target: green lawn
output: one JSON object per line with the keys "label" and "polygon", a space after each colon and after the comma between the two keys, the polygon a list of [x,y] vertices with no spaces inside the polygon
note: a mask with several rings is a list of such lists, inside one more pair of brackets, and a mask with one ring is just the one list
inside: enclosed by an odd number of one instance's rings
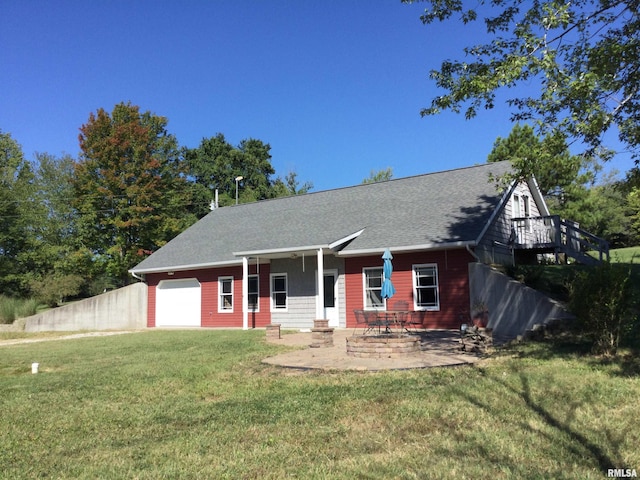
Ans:
{"label": "green lawn", "polygon": [[611,250],[610,255],[611,261],[615,263],[636,263],[640,264],[640,246],[633,247],[623,248]]}
{"label": "green lawn", "polygon": [[[553,344],[532,344],[505,351],[474,367],[372,373],[352,372],[333,373],[301,372],[263,365],[259,360],[284,348],[264,343],[264,331],[151,331],[125,335],[56,341],[0,348],[0,478],[248,478],[361,478],[365,479],[411,478],[604,478],[607,468],[640,468],[640,430],[638,426],[640,386],[638,361],[605,364]],[[41,374],[31,375],[31,362],[39,362]]]}

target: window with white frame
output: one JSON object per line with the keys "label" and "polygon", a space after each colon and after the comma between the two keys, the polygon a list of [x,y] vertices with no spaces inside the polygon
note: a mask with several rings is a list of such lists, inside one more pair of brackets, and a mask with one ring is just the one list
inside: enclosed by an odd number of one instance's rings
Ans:
{"label": "window with white frame", "polygon": [[255,312],[259,311],[259,279],[258,275],[250,275],[248,278],[248,306],[249,310]]}
{"label": "window with white frame", "polygon": [[518,194],[514,194],[512,198],[512,218],[521,218],[522,216],[522,212],[520,200],[520,195]]}
{"label": "window with white frame", "polygon": [[512,200],[512,218],[525,218],[531,216],[531,212],[530,197],[524,194],[514,194]]}
{"label": "window with white frame", "polygon": [[286,310],[288,306],[287,301],[288,294],[287,289],[287,274],[271,274],[271,311]]}
{"label": "window with white frame", "polygon": [[218,312],[233,312],[233,277],[219,277],[218,280]]}
{"label": "window with white frame", "polygon": [[363,268],[364,298],[363,304],[365,309],[385,309],[385,304],[381,294],[383,279],[383,269],[378,267],[373,268]]}
{"label": "window with white frame", "polygon": [[413,284],[414,310],[439,310],[439,297],[437,264],[413,265]]}

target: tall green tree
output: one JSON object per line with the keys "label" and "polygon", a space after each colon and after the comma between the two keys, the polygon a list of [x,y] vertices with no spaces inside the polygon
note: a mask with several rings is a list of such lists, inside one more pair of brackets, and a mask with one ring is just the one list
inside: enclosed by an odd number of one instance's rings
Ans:
{"label": "tall green tree", "polygon": [[29,266],[28,280],[31,293],[52,306],[56,305],[67,298],[79,294],[83,288],[87,292],[91,275],[91,251],[86,248],[81,248],[77,241],[77,215],[72,203],[74,193],[72,181],[74,175],[75,161],[70,155],[58,157],[45,153],[36,153],[33,165],[35,180],[35,200],[32,206],[36,219],[34,226],[34,247],[20,256],[21,263]]}
{"label": "tall green tree", "polygon": [[377,171],[371,170],[369,177],[365,178],[362,182],[364,184],[373,183],[390,180],[393,178],[393,169],[390,167],[382,170]]}
{"label": "tall green tree", "polygon": [[188,170],[188,176],[193,182],[194,195],[197,199],[194,203],[198,217],[205,215],[217,189],[219,196],[219,207],[235,204],[237,186],[239,203],[244,203],[293,194],[305,193],[313,187],[308,181],[300,186],[295,173],[291,171],[284,180],[279,177],[271,179],[276,172],[271,162],[270,144],[257,139],[244,139],[236,146],[230,144],[222,133],[218,133],[215,137],[203,138],[198,148],[184,150],[184,154]]}
{"label": "tall green tree", "polygon": [[640,167],[635,167],[628,172],[624,185],[627,202],[627,214],[631,227],[631,232],[630,245],[640,245]]}
{"label": "tall green tree", "polygon": [[272,191],[272,195],[274,198],[281,197],[306,194],[313,188],[312,182],[306,181],[302,186],[297,178],[297,173],[294,171],[290,171],[285,177],[284,179],[278,177],[273,184]]}
{"label": "tall green tree", "polygon": [[586,195],[579,196],[572,201],[566,203],[565,207],[561,213],[564,217],[578,222],[580,227],[598,236],[607,240],[612,248],[629,246],[633,243],[630,219],[628,213],[628,202],[623,183],[609,175],[602,179],[596,184],[586,190]]}
{"label": "tall green tree", "polygon": [[34,236],[33,227],[34,175],[30,164],[25,159],[20,145],[9,133],[5,133],[0,130],[0,292],[11,295],[23,295],[26,290],[24,276],[26,269],[19,261],[20,255],[32,249]]}
{"label": "tall green tree", "polygon": [[130,282],[128,270],[189,225],[194,219],[185,213],[187,204],[191,201],[188,195],[186,180],[181,169],[179,151],[175,137],[167,132],[167,119],[148,112],[141,112],[138,106],[120,102],[110,114],[102,108],[90,115],[88,122],[81,127],[79,137],[81,153],[75,168],[73,183],[75,199],[74,204],[78,214],[78,236],[83,245],[92,250],[98,263],[102,264],[105,271],[121,285]]}
{"label": "tall green tree", "polygon": [[[537,121],[536,126],[543,132],[558,130],[567,137],[583,142],[595,153],[602,145],[604,133],[617,126],[620,141],[627,145],[637,160],[640,155],[640,77],[638,73],[640,57],[640,3],[636,0],[541,0],[533,2],[522,0],[481,0],[467,4],[461,0],[425,0],[427,7],[421,18],[424,24],[453,19],[466,24],[482,20],[486,30],[487,42],[465,47],[463,59],[443,61],[440,68],[430,73],[440,91],[422,111],[422,115],[433,115],[445,110],[464,113],[467,118],[476,116],[479,110],[493,108],[497,101],[496,92],[519,85],[518,95],[507,101],[513,109],[512,119],[516,121]],[[415,0],[401,0],[406,4]]]}
{"label": "tall green tree", "polygon": [[532,175],[536,178],[539,187],[551,209],[562,215],[568,203],[576,201],[587,194],[588,187],[595,182],[600,166],[596,160],[584,155],[571,155],[564,136],[560,132],[555,132],[544,138],[539,138],[532,126],[516,124],[506,138],[497,137],[494,146],[487,158],[488,162],[510,161],[514,166],[516,174],[507,176],[503,180],[510,180],[526,178]]}

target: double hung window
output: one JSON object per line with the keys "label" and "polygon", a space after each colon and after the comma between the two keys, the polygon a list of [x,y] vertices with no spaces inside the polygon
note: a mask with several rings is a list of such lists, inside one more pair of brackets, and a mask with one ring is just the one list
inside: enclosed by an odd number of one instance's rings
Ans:
{"label": "double hung window", "polygon": [[414,310],[439,310],[439,297],[437,264],[425,264],[423,265],[413,265],[413,284]]}
{"label": "double hung window", "polygon": [[286,311],[288,306],[287,276],[286,274],[271,274],[271,311]]}
{"label": "double hung window", "polygon": [[376,309],[385,309],[385,303],[381,294],[383,279],[383,269],[378,267],[373,268],[364,268],[363,271],[364,293],[364,300],[363,304],[365,309],[373,310]]}
{"label": "double hung window", "polygon": [[218,277],[218,296],[219,300],[218,305],[218,311],[221,312],[227,312],[225,313],[233,312],[233,277]]}

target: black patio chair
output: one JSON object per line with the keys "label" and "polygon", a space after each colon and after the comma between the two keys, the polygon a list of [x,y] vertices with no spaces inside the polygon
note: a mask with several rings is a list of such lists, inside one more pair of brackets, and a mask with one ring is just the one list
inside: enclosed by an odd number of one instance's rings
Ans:
{"label": "black patio chair", "polygon": [[374,331],[377,329],[379,334],[384,326],[386,332],[388,329],[388,322],[384,319],[379,317],[377,311],[364,311],[363,313],[367,327],[365,334],[370,331]]}
{"label": "black patio chair", "polygon": [[406,321],[406,330],[411,333],[411,332],[416,333],[420,333],[424,330],[423,322],[424,312],[420,311],[413,311],[408,313],[408,317]]}

